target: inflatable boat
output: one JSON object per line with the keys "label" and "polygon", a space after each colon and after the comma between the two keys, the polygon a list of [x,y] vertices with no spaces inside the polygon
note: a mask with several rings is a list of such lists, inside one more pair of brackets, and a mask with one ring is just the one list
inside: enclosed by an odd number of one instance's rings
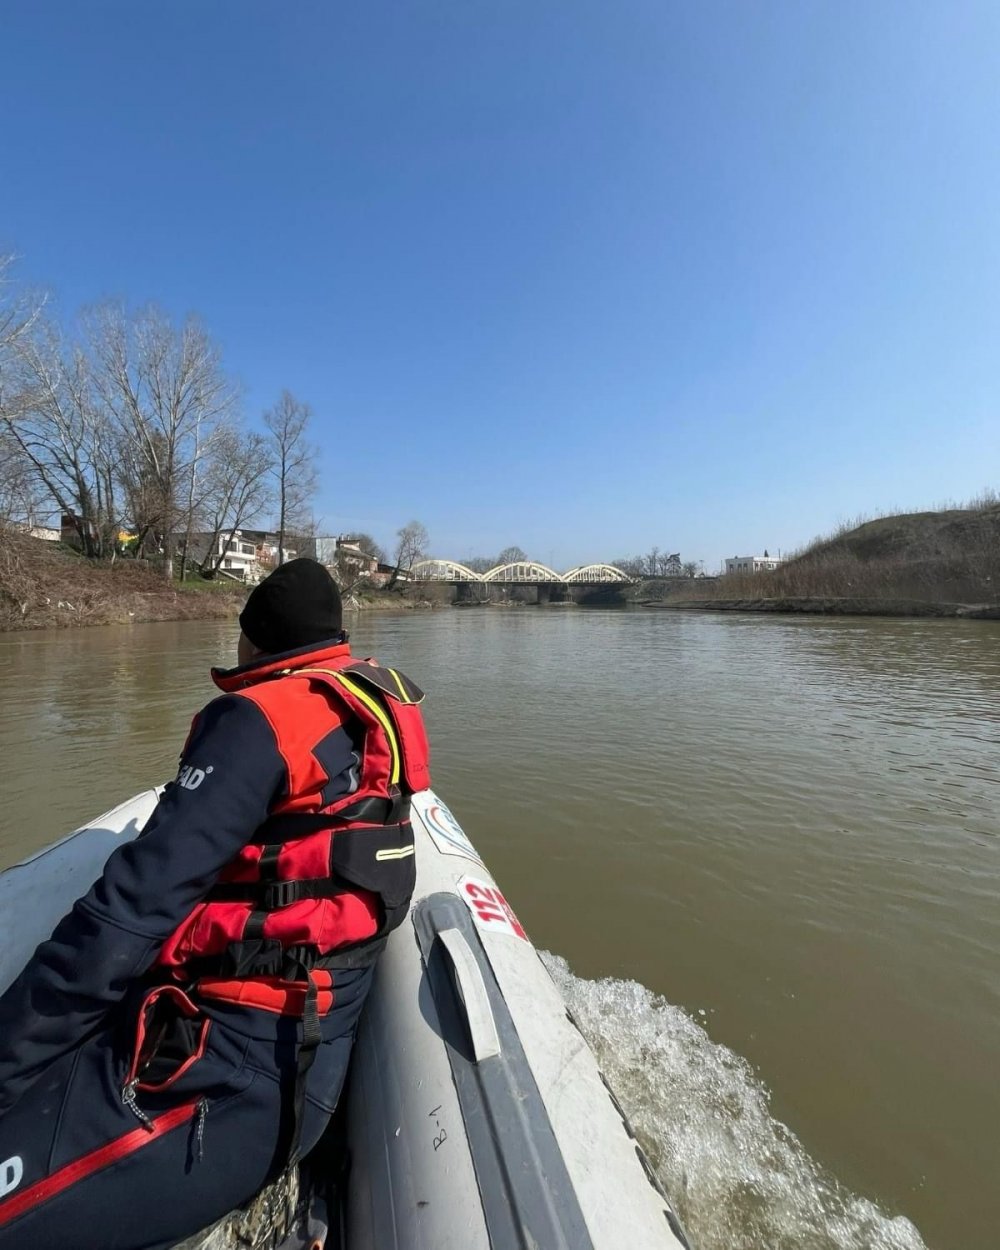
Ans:
{"label": "inflatable boat", "polygon": [[[361,1024],[341,1113],[340,1149],[304,1161],[301,1176],[285,1177],[256,1211],[238,1213],[185,1244],[185,1250],[219,1250],[231,1246],[301,1246],[316,1250],[595,1250],[674,1250],[690,1245],[633,1131],[524,929],[460,825],[432,790],[413,796],[417,883],[408,921],[393,932],[376,970],[375,981]],[[76,899],[87,890],[115,846],[139,833],[157,801],[157,791],[146,791],[0,876],[0,989],[6,987]]]}

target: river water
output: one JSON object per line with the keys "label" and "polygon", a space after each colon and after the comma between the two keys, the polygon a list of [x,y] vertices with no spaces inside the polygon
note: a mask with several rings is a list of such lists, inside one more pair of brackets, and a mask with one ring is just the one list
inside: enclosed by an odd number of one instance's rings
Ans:
{"label": "river water", "polygon": [[[552,608],[367,615],[352,622],[357,651],[397,663],[427,689],[436,785],[479,848],[549,963],[650,1150],[699,1250],[995,1250],[1000,1240],[1000,950],[998,804],[1000,625],[990,622],[852,620]],[[172,772],[192,712],[213,694],[206,669],[235,652],[236,625],[211,621],[0,636],[1,867]]]}

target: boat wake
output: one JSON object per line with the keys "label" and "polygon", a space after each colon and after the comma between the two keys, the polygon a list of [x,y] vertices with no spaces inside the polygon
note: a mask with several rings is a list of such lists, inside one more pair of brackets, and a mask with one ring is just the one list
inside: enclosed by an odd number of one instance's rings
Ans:
{"label": "boat wake", "polygon": [[573,975],[564,959],[545,953],[544,961],[630,1119],[697,1250],[927,1250],[923,1239],[909,1219],[885,1215],[869,1200],[854,1195],[811,1159],[793,1133],[770,1114],[768,1091],[745,1059],[714,1041],[686,1013],[635,982],[609,979],[588,982]]}

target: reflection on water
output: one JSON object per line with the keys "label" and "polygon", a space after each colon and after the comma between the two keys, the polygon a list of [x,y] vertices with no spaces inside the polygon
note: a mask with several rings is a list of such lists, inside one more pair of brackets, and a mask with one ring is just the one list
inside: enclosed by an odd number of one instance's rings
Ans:
{"label": "reflection on water", "polygon": [[[671,1186],[683,1171],[685,1215],[699,1247],[909,1247],[921,1244],[906,1215],[933,1249],[993,1250],[1000,1208],[995,1192],[1000,941],[996,824],[1000,625],[988,622],[792,619],[640,612],[524,610],[451,612],[363,618],[354,625],[360,651],[393,659],[427,689],[436,783],[484,854],[538,944],[565,956],[575,975],[560,973],[617,1081],[632,1091]],[[5,761],[0,861],[6,862],[172,772],[191,713],[212,694],[206,669],[234,647],[236,626],[215,621],[0,638],[0,747]],[[675,1077],[688,1093],[672,1102]]]}

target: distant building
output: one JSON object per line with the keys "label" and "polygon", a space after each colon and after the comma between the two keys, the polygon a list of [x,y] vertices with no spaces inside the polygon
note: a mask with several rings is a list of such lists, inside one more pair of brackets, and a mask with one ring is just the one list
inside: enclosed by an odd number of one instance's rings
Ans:
{"label": "distant building", "polygon": [[762,555],[739,556],[725,559],[725,575],[740,573],[754,573],[764,571],[772,571],[780,566],[784,561],[779,557],[772,557],[766,552]]}
{"label": "distant building", "polygon": [[78,548],[82,547],[81,531],[85,532],[89,540],[96,543],[98,536],[97,526],[91,520],[85,521],[71,513],[65,513],[61,515],[60,528],[60,539],[68,545]]}
{"label": "distant building", "polygon": [[[85,521],[74,513],[62,513],[60,521],[60,530],[35,527],[28,531],[34,536],[53,541],[60,541],[79,550],[82,548],[81,533],[85,533],[89,540],[96,544],[101,537],[98,527],[93,520]],[[136,535],[124,529],[118,529],[116,540],[118,551],[123,551],[135,540]],[[105,533],[105,540],[110,542],[110,535]]]}
{"label": "distant building", "polygon": [[363,580],[377,586],[381,584],[378,572],[379,566],[377,558],[366,551],[349,535],[332,536],[313,536],[302,541],[300,554],[316,560],[325,565],[341,585],[352,585]]}
{"label": "distant building", "polygon": [[258,557],[259,545],[237,529],[232,535],[227,531],[217,535],[206,533],[192,535],[189,550],[189,558],[199,565],[211,556],[213,567],[218,560],[217,572],[232,579],[253,583],[259,581],[264,571]]}
{"label": "distant building", "polygon": [[357,542],[340,535],[336,540],[335,549],[335,559],[337,566],[355,578],[366,577],[372,577],[377,574],[379,566],[377,558],[364,551]]}
{"label": "distant building", "polygon": [[[278,559],[279,549],[277,532],[252,529],[244,529],[240,531],[244,542],[253,542],[257,549],[257,560],[264,573],[276,568],[279,563]],[[283,563],[295,559],[298,552],[287,546],[283,550]]]}
{"label": "distant building", "polygon": [[336,562],[338,538],[329,536],[310,536],[302,541],[299,555],[314,559],[330,568],[334,567]]}
{"label": "distant building", "polygon": [[46,541],[59,542],[62,537],[61,530],[51,527],[34,525],[28,522],[15,522],[13,528],[30,537]]}

